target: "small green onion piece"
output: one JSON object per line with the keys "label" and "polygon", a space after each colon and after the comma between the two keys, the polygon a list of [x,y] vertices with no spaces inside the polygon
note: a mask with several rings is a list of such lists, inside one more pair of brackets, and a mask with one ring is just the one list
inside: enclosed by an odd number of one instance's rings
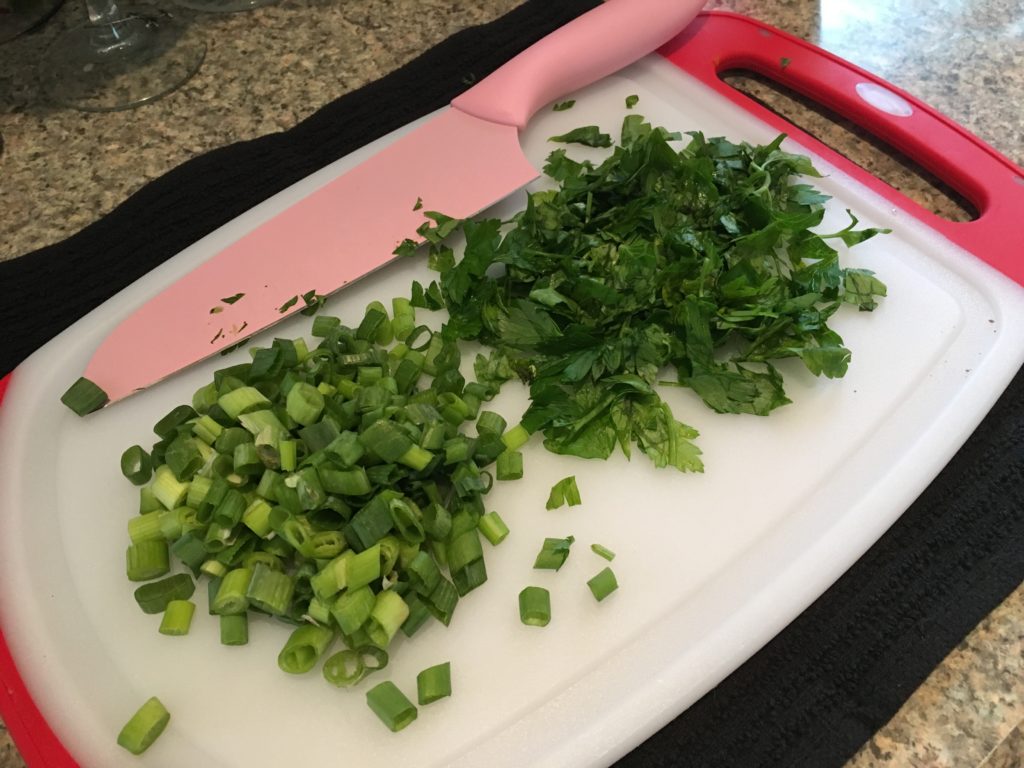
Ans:
{"label": "small green onion piece", "polygon": [[318,471],[321,483],[327,492],[347,496],[362,496],[367,494],[373,489],[364,467],[358,466],[351,469],[337,469],[326,466],[319,466]]}
{"label": "small green onion piece", "polygon": [[479,530],[492,545],[497,545],[506,538],[510,531],[506,524],[496,511],[491,511],[482,516],[478,522]]}
{"label": "small green onion piece", "polygon": [[505,419],[497,413],[489,411],[485,411],[479,414],[476,425],[478,433],[491,433],[501,435],[505,430],[507,423]]}
{"label": "small green onion piece", "polygon": [[517,450],[528,442],[530,434],[522,424],[519,424],[505,432],[502,436],[502,441],[508,450],[513,451]]}
{"label": "small green onion piece", "polygon": [[486,581],[487,577],[483,557],[483,552],[478,532],[475,526],[469,530],[456,536],[448,545],[448,567],[453,582],[460,596],[464,596]]}
{"label": "small green onion piece", "polygon": [[551,616],[550,594],[547,589],[535,586],[528,586],[519,593],[519,612],[522,623],[531,626],[545,626],[549,624]]}
{"label": "small green onion piece", "polygon": [[230,571],[222,578],[219,588],[211,605],[212,612],[216,614],[235,614],[245,612],[250,604],[247,595],[248,588],[254,572],[248,568],[237,568]]}
{"label": "small green onion piece", "polygon": [[351,550],[347,550],[332,559],[310,578],[310,584],[316,596],[322,599],[327,599],[332,597],[347,586],[347,562],[356,554]]}
{"label": "small green onion piece", "polygon": [[608,561],[612,561],[615,557],[615,553],[609,549],[600,544],[595,543],[591,545],[592,551]]}
{"label": "small green onion piece", "polygon": [[355,589],[350,588],[341,594],[334,602],[331,608],[331,613],[342,633],[348,636],[362,628],[370,616],[376,601],[376,597],[368,586]]}
{"label": "small green onion piece", "polygon": [[228,571],[228,567],[218,560],[212,559],[204,561],[200,568],[200,572],[212,578],[221,578],[226,575]]}
{"label": "small green onion piece", "polygon": [[384,590],[377,595],[366,629],[368,635],[372,643],[381,648],[386,648],[409,615],[409,608],[401,596],[392,590]]}
{"label": "small green onion piece", "polygon": [[134,544],[144,541],[165,539],[161,521],[163,514],[174,511],[163,510],[146,513],[128,520],[127,529],[130,541]]}
{"label": "small green onion piece", "polygon": [[324,560],[332,558],[340,554],[348,544],[340,531],[332,530],[315,531],[309,540],[309,551],[312,557],[317,560]]}
{"label": "small green onion piece", "polygon": [[83,416],[102,408],[109,400],[108,396],[99,386],[82,376],[60,397],[61,401],[69,408],[79,416]]}
{"label": "small green onion piece", "polygon": [[302,618],[318,625],[323,626],[328,626],[331,622],[330,608],[331,604],[315,596],[310,598],[304,614]]}
{"label": "small green onion piece", "polygon": [[167,605],[159,629],[159,633],[171,636],[182,636],[188,634],[196,606],[189,600],[171,600]]}
{"label": "small green onion piece", "polygon": [[248,613],[240,613],[242,614],[220,615],[220,641],[222,645],[233,646],[246,645],[248,642]]}
{"label": "small green onion piece", "polygon": [[264,466],[259,456],[259,452],[255,443],[246,442],[235,446],[232,457],[234,471],[239,474],[248,475],[260,473],[264,470]]}
{"label": "small green onion piece", "polygon": [[254,533],[261,538],[266,538],[272,531],[270,524],[271,505],[263,499],[257,498],[243,511],[241,518],[241,522]]}
{"label": "small green onion piece", "polygon": [[220,407],[231,420],[238,420],[240,415],[259,409],[265,408],[270,405],[270,401],[254,387],[248,386],[242,386],[228,392],[219,397],[217,403]]}
{"label": "small green onion piece", "polygon": [[403,597],[409,608],[410,613],[406,620],[402,625],[401,630],[408,637],[412,637],[424,623],[431,618],[431,614],[424,600],[417,593],[406,593]]}
{"label": "small green onion piece", "polygon": [[434,617],[445,625],[449,625],[459,598],[458,591],[450,581],[442,577],[434,590],[425,601],[427,608]]}
{"label": "small green onion piece", "polygon": [[207,414],[204,414],[192,424],[192,431],[195,436],[207,444],[212,446],[224,431],[224,427]]}
{"label": "small green onion piece", "polygon": [[581,497],[576,483],[575,476],[569,476],[557,482],[552,488],[545,507],[549,510],[554,509],[564,505],[575,506],[581,504]]}
{"label": "small green onion piece", "polygon": [[295,577],[273,568],[263,562],[257,562],[252,570],[252,576],[247,586],[245,595],[248,603],[254,607],[276,616],[286,615],[291,604],[295,590]]}
{"label": "small green onion piece", "polygon": [[152,463],[149,454],[138,445],[134,445],[126,450],[121,457],[120,465],[122,474],[134,485],[142,485],[148,482],[152,474]]}
{"label": "small green onion piece", "polygon": [[199,568],[206,559],[208,554],[202,537],[191,531],[185,533],[170,546],[170,552],[195,573]]}
{"label": "small green onion piece", "polygon": [[182,505],[188,495],[189,483],[179,481],[170,467],[163,463],[156,469],[152,486],[153,494],[166,509],[173,509]]}
{"label": "small green onion piece", "polygon": [[392,681],[385,681],[375,686],[366,693],[367,705],[392,732],[398,732],[406,727],[417,718],[417,709],[412,703],[397,687]]}
{"label": "small green onion piece", "polygon": [[506,449],[496,458],[496,476],[497,480],[502,481],[517,480],[523,478],[523,457],[522,453],[516,450],[510,450]]}
{"label": "small green onion piece", "polygon": [[156,497],[152,489],[152,484],[140,487],[139,500],[139,513],[142,514],[159,510],[164,510],[165,508],[161,502]]}
{"label": "small green onion piece", "polygon": [[212,478],[203,476],[195,476],[189,484],[186,500],[187,506],[197,509],[205,499],[213,483]]}
{"label": "small green onion piece", "polygon": [[337,317],[325,315],[319,315],[313,319],[311,335],[316,338],[326,338],[341,325],[341,320]]}
{"label": "small green onion piece", "polygon": [[168,544],[164,539],[151,539],[130,544],[126,551],[126,571],[128,579],[132,581],[145,581],[162,576],[170,571]]}
{"label": "small green onion piece", "polygon": [[335,636],[333,629],[311,625],[305,625],[294,630],[286,642],[278,657],[278,666],[285,672],[289,674],[302,674],[311,670],[333,641]]}
{"label": "small green onion piece", "polygon": [[154,426],[154,431],[160,438],[165,439],[170,437],[178,432],[178,427],[185,424],[190,420],[196,418],[198,414],[195,409],[188,405],[179,405],[174,408],[157,422]]}
{"label": "small green onion piece", "polygon": [[571,546],[575,540],[572,535],[561,539],[557,538],[545,538],[542,547],[535,560],[534,569],[544,569],[559,570],[568,558]]}
{"label": "small green onion piece", "polygon": [[297,382],[288,392],[286,399],[286,411],[289,417],[303,426],[307,426],[316,422],[323,411],[325,403],[324,397],[316,387],[306,382]]}
{"label": "small green onion piece", "polygon": [[406,569],[406,573],[411,587],[417,593],[423,596],[429,596],[437,586],[441,579],[441,572],[433,558],[426,552],[420,551],[412,560]]}
{"label": "small green onion piece", "polygon": [[164,612],[168,604],[173,600],[189,600],[195,592],[195,585],[193,579],[187,574],[176,574],[141,586],[134,591],[134,597],[144,613],[155,614]]}
{"label": "small green onion piece", "polygon": [[329,683],[337,687],[344,688],[353,687],[365,677],[366,671],[362,655],[358,651],[351,649],[344,649],[325,660],[322,671],[325,678]]}
{"label": "small green onion piece", "polygon": [[135,755],[140,755],[147,750],[165,729],[170,719],[170,714],[157,697],[151,697],[134,714],[121,730],[117,738],[118,745]]}
{"label": "small green onion piece", "polygon": [[294,440],[281,440],[278,444],[280,466],[283,471],[290,472],[295,470],[297,465],[297,451],[298,443]]}
{"label": "small green onion piece", "polygon": [[380,544],[375,545],[357,554],[347,562],[346,571],[346,584],[350,590],[367,585],[381,577]]}
{"label": "small green onion piece", "polygon": [[606,567],[587,582],[587,584],[595,598],[600,602],[617,589],[618,585],[616,577],[610,568]]}
{"label": "small green onion piece", "polygon": [[451,682],[450,662],[445,662],[420,671],[417,678],[418,703],[422,706],[452,695]]}

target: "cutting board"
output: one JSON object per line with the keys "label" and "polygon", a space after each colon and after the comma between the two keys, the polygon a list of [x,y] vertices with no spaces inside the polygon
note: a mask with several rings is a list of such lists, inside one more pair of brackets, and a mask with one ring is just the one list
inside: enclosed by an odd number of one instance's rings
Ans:
{"label": "cutting board", "polygon": [[[714,414],[683,389],[664,393],[678,419],[698,428],[707,472],[698,476],[653,469],[643,457],[595,462],[547,454],[536,439],[524,449],[525,479],[496,485],[486,499],[513,531],[487,558],[489,581],[463,600],[450,628],[434,624],[399,644],[381,677],[411,693],[419,669],[451,661],[454,696],[420,709],[419,719],[399,735],[387,733],[365,705],[362,691],[333,690],[315,673],[297,678],[281,674],[274,661],[289,629],[256,619],[246,648],[220,647],[216,622],[200,606],[189,637],[158,635],[159,618],[140,613],[124,575],[125,524],[137,508],[137,491],[120,476],[118,459],[127,445],[152,443],[151,424],[208,380],[215,368],[247,359],[245,350],[199,365],[111,408],[80,420],[58,404],[59,396],[109,330],[130,311],[215,252],[403,134],[400,130],[334,163],[229,223],[130,286],[33,355],[7,380],[0,416],[0,680],[0,711],[31,766],[272,766],[288,764],[414,764],[421,766],[596,766],[609,764],[672,719],[755,652],[821,593],[894,522],[970,434],[1024,360],[1024,273],[1007,242],[1021,242],[1023,229],[1010,212],[1024,209],[1021,170],[913,98],[800,40],[732,14],[708,14],[659,53],[576,94],[573,110],[541,112],[521,136],[525,152],[538,166],[553,147],[546,138],[587,123],[617,135],[629,94],[640,96],[635,111],[668,128],[765,143],[785,129],[788,150],[808,153],[825,176],[815,184],[831,196],[822,230],[840,229],[850,208],[864,224],[894,230],[849,251],[847,262],[877,271],[890,293],[874,313],[840,312],[834,324],[854,353],[846,379],[818,380],[796,365],[782,365],[792,403],[767,418]],[[955,225],[936,217],[719,81],[718,71],[754,68],[859,121],[965,193],[983,214],[976,222]],[[430,280],[423,258],[398,262],[348,288],[328,303],[327,311],[355,323],[368,302],[406,294],[413,279]],[[113,741],[122,724],[147,697],[159,695],[173,715],[169,729],[141,759],[126,754]],[[516,596],[528,583],[550,588],[554,619],[545,629],[520,624]],[[593,542],[612,548],[620,590],[598,605],[584,583],[607,564],[588,550]],[[578,541],[565,567],[557,573],[530,569],[543,537],[570,535]],[[584,502],[578,507],[544,510],[549,487],[566,475],[576,475]],[[493,405],[514,423],[527,405],[526,391],[511,383]],[[310,320],[299,316],[260,338],[308,336]],[[489,213],[506,217],[525,202],[516,194]]]}

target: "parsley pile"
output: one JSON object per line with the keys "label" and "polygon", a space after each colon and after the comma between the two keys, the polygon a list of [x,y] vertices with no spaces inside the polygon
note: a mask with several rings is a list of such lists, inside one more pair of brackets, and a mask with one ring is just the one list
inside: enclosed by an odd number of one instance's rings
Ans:
{"label": "parsley pile", "polygon": [[[835,241],[852,246],[885,230],[858,228],[855,216],[844,230],[826,235],[810,231],[822,221],[826,197],[798,177],[820,176],[807,158],[781,150],[784,135],[761,147],[691,132],[684,147],[682,135],[653,126],[638,114],[626,115],[617,144],[591,125],[554,139],[614,148],[601,163],[572,159],[562,147],[549,154],[543,171],[558,187],[529,194],[525,209],[506,223],[496,219],[456,220],[434,211],[418,232],[428,243],[430,265],[440,276],[428,286],[413,284],[412,304],[450,314],[441,334],[449,340],[476,340],[491,349],[476,359],[477,379],[497,385],[517,376],[530,386],[531,403],[521,422],[531,432],[541,431],[549,451],[589,458],[608,458],[618,445],[628,457],[634,445],[656,464],[693,472],[703,469],[694,429],[676,420],[655,387],[668,374],[718,412],[764,415],[789,402],[775,360],[798,357],[813,374],[833,378],[845,375],[852,354],[827,321],[844,303],[871,311],[886,288],[869,270],[841,267]],[[459,229],[466,236],[465,250],[458,260],[448,238]],[[395,253],[410,254],[416,245],[407,240]]]}

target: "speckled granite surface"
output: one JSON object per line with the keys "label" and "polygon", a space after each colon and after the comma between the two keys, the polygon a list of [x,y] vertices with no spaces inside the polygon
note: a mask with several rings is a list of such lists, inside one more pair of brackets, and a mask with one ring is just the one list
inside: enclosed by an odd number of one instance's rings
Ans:
{"label": "speckled granite surface", "polygon": [[[518,0],[358,0],[287,0],[252,12],[225,16],[190,14],[191,33],[205,38],[210,47],[202,71],[184,88],[161,102],[130,112],[87,116],[41,104],[32,65],[55,34],[77,19],[81,9],[72,2],[40,30],[0,47],[0,128],[6,145],[0,160],[0,258],[11,258],[65,237],[105,213],[140,186],[195,155],[226,144],[288,128],[321,105],[388,72],[464,26],[493,19],[518,4]],[[1018,163],[1024,163],[1024,0],[940,0],[935,2],[715,0],[708,5],[743,12],[811,40],[906,89],[945,112]],[[897,766],[1007,768],[1024,764],[1024,587],[986,618],[921,686],[898,713],[850,762],[848,768],[889,768]],[[956,219],[969,214],[891,159],[851,146],[847,133],[804,114],[802,124],[928,206]],[[0,768],[20,768],[24,765],[0,724]],[[736,84],[760,97],[773,100],[760,83],[738,80]],[[774,100],[787,116],[800,106]]]}

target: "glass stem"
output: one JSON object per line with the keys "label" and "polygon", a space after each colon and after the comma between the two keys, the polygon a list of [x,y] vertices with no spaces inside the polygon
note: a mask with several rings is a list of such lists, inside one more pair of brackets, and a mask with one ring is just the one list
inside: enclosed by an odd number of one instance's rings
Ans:
{"label": "glass stem", "polygon": [[121,19],[123,15],[115,0],[85,0],[85,3],[90,23],[95,25],[109,23]]}

